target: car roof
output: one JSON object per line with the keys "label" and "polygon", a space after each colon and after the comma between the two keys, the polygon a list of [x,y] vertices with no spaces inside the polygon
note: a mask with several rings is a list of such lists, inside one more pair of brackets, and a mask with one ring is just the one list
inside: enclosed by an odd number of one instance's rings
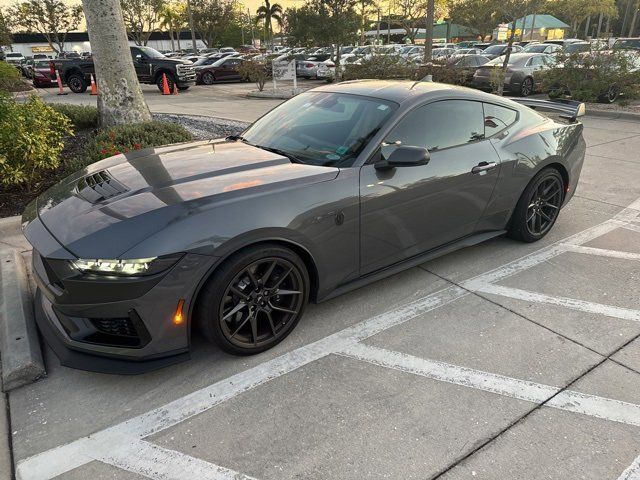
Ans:
{"label": "car roof", "polygon": [[402,80],[354,80],[318,87],[312,91],[319,91],[367,96],[394,102],[399,104],[407,101],[430,97],[435,99],[453,96],[471,99],[503,103],[501,98],[481,91],[464,87],[435,82]]}

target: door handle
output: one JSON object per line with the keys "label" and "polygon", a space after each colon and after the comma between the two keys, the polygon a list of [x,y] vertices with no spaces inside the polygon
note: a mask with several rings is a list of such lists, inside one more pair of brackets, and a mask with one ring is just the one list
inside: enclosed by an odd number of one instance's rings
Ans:
{"label": "door handle", "polygon": [[496,168],[497,164],[496,162],[482,162],[475,166],[473,167],[471,171],[472,174],[480,174],[482,175],[491,170],[495,168]]}

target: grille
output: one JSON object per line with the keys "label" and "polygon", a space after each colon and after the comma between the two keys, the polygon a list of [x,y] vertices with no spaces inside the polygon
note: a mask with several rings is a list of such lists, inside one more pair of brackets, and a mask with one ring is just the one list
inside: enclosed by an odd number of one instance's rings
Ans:
{"label": "grille", "polygon": [[121,183],[111,176],[107,170],[103,170],[87,176],[79,181],[76,187],[77,195],[91,203],[98,203],[126,192],[128,189]]}
{"label": "grille", "polygon": [[110,335],[130,337],[138,337],[137,332],[130,318],[126,317],[122,318],[94,318],[90,320],[93,325],[99,332]]}

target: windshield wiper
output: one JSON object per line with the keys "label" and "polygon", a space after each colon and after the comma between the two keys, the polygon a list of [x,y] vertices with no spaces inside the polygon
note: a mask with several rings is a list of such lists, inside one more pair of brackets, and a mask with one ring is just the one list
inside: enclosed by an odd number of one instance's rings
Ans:
{"label": "windshield wiper", "polygon": [[251,144],[256,147],[288,158],[292,163],[303,163],[301,160],[289,153],[277,148],[269,147],[255,144],[255,145]]}

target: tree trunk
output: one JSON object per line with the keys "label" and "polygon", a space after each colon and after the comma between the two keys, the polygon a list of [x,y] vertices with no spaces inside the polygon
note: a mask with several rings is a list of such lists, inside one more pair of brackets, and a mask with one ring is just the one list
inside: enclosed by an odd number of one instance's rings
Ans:
{"label": "tree trunk", "polygon": [[424,56],[423,60],[425,64],[426,63],[432,60],[433,36],[433,29],[435,10],[435,0],[428,0],[427,4],[425,38]]}
{"label": "tree trunk", "polygon": [[634,7],[634,11],[630,26],[629,33],[629,37],[633,37],[633,34],[635,29],[638,13],[638,5],[637,5],[635,6]]}
{"label": "tree trunk", "polygon": [[[515,19],[512,24],[513,26],[510,33],[508,41],[508,45],[502,67],[503,76],[506,75],[506,70],[507,70],[513,44],[515,36],[515,32],[517,27],[517,19]],[[504,81],[500,81],[498,86],[497,95],[502,96],[504,91]],[[523,31],[524,29],[524,18],[523,20]]]}
{"label": "tree trunk", "polygon": [[587,39],[589,32],[591,17],[590,15],[588,18],[587,16],[585,27],[584,35],[585,39]]}
{"label": "tree trunk", "polygon": [[92,47],[94,65],[99,91],[97,100],[100,126],[107,127],[119,124],[137,123],[151,120],[151,114],[142,93],[135,71],[123,19],[122,12],[119,0],[83,0],[83,5],[90,42]]}
{"label": "tree trunk", "polygon": [[596,38],[600,38],[601,31],[602,27],[603,18],[603,14],[602,12],[599,14],[598,23],[596,37]]}
{"label": "tree trunk", "polygon": [[181,45],[180,38],[182,29],[179,29],[176,36],[177,42],[178,51],[182,50]]}
{"label": "tree trunk", "polygon": [[171,50],[174,51],[175,51],[174,33],[173,29],[171,28],[169,28],[169,33],[171,44]]}
{"label": "tree trunk", "polygon": [[187,7],[189,26],[191,33],[192,44],[193,54],[196,55],[198,54],[194,24],[193,14],[191,6],[191,1],[187,0]]}

